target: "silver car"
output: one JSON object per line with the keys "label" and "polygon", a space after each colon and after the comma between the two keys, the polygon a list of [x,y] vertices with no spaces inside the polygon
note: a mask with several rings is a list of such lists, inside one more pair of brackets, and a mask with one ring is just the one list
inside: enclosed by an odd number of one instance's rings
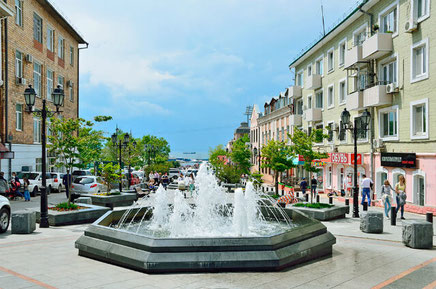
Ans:
{"label": "silver car", "polygon": [[106,187],[103,182],[103,178],[96,176],[84,176],[80,177],[76,177],[73,181],[71,188],[71,192],[73,193],[80,194],[89,194],[102,193],[107,191]]}
{"label": "silver car", "polygon": [[0,196],[0,233],[2,233],[6,232],[9,226],[11,213],[11,209],[9,200],[6,197]]}

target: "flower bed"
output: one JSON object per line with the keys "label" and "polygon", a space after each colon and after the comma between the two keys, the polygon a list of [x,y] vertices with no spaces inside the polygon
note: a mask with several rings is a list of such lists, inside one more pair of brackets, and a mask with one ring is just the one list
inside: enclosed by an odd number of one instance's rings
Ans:
{"label": "flower bed", "polygon": [[63,203],[60,203],[53,207],[48,207],[49,210],[57,211],[60,212],[75,211],[83,209],[87,209],[86,207],[80,206],[76,204],[72,203],[68,204],[67,202]]}
{"label": "flower bed", "polygon": [[334,206],[334,205],[322,203],[298,203],[293,205],[295,206],[293,207],[304,207],[308,208],[319,209],[330,208]]}
{"label": "flower bed", "polygon": [[121,195],[121,193],[119,192],[111,192],[107,193],[96,193],[92,195],[101,196],[108,196]]}
{"label": "flower bed", "polygon": [[325,221],[342,218],[345,218],[345,214],[349,212],[349,206],[339,205],[334,205],[318,203],[297,203],[290,206],[291,209],[294,209],[299,211],[314,219],[321,221]]}
{"label": "flower bed", "polygon": [[[78,205],[74,204],[78,208],[71,210],[63,210],[55,207],[49,208],[48,214],[48,218],[50,226],[58,226],[79,224],[92,223],[106,213],[109,209],[109,208],[91,205],[85,204]],[[37,223],[40,219],[40,213],[37,209],[36,213]]]}

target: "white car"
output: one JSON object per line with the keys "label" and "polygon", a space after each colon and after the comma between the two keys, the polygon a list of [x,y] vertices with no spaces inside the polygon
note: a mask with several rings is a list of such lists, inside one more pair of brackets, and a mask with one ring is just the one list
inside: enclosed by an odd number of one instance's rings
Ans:
{"label": "white car", "polygon": [[103,193],[107,191],[102,178],[97,176],[84,176],[80,177],[76,177],[73,181],[71,188],[71,192],[73,193],[80,194],[86,194]]}
{"label": "white car", "polygon": [[60,173],[56,172],[55,173],[51,173],[53,178],[52,187],[52,189],[56,190],[59,194],[63,188],[63,178],[65,174],[64,173]]}
{"label": "white car", "polygon": [[[42,173],[40,172],[21,172],[16,176],[18,177],[21,184],[25,183],[24,182],[22,178],[27,177],[29,181],[29,185],[28,189],[30,193],[31,196],[34,197],[39,193],[40,189],[42,186]],[[52,175],[52,173],[47,172],[46,175],[46,181],[47,193],[49,194],[55,186],[54,185],[54,175]]]}
{"label": "white car", "polygon": [[2,233],[6,232],[9,226],[11,213],[11,209],[9,200],[6,197],[0,196],[0,233]]}

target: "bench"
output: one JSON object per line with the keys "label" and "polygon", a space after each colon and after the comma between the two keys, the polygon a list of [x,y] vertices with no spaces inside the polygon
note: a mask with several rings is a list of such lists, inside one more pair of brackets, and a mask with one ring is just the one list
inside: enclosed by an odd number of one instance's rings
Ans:
{"label": "bench", "polygon": [[402,240],[405,245],[412,248],[419,249],[431,249],[433,246],[433,227],[432,223],[422,220],[404,220],[402,223]]}
{"label": "bench", "polygon": [[35,231],[36,227],[36,215],[35,211],[19,211],[12,213],[11,222],[11,233],[14,234],[30,234]]}
{"label": "bench", "polygon": [[383,214],[382,212],[370,211],[365,211],[361,213],[360,226],[361,231],[367,233],[383,233]]}

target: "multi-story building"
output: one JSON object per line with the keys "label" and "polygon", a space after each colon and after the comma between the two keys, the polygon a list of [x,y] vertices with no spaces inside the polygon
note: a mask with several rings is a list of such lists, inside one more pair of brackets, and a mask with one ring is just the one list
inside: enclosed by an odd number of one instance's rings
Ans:
{"label": "multi-story building", "polygon": [[[55,110],[51,95],[54,89],[59,85],[64,89],[65,98],[61,116],[67,118],[76,118],[79,114],[79,44],[87,47],[87,43],[77,31],[53,5],[47,0],[8,0],[3,3],[13,11],[14,16],[2,19],[2,85],[0,89],[1,105],[1,139],[8,149],[16,154],[13,160],[1,160],[1,169],[7,172],[29,170],[41,171],[41,120],[31,113],[27,113],[23,94],[26,87],[31,84],[37,93],[35,109],[42,109],[42,99],[46,99],[48,103],[48,109]],[[50,134],[49,123],[47,133]],[[51,158],[49,156],[48,160],[50,165]]]}
{"label": "multi-story building", "polygon": [[242,122],[239,127],[235,130],[233,139],[228,142],[226,146],[226,150],[229,152],[231,152],[233,144],[235,141],[241,138],[245,135],[248,135],[250,132],[250,127],[249,127],[247,122]]}
{"label": "multi-story building", "polygon": [[[353,151],[353,135],[340,124],[340,116],[344,109],[350,111],[352,120],[367,108],[371,115],[369,130],[358,134],[358,178],[365,174],[375,179],[375,191],[379,192],[384,180],[388,179],[393,186],[397,183],[399,175],[405,175],[407,184],[407,200],[409,209],[436,206],[436,194],[430,189],[436,185],[436,126],[432,125],[436,112],[436,95],[432,87],[435,83],[434,78],[436,74],[436,30],[435,5],[430,5],[431,0],[361,0],[359,6],[341,22],[311,47],[298,56],[289,66],[295,73],[295,83],[290,89],[291,103],[302,108],[294,113],[303,120],[292,125],[309,132],[313,129],[323,129],[330,137],[316,146],[321,150],[329,153],[329,158],[321,162],[319,177],[326,191],[338,191],[350,188],[353,177],[352,155]],[[261,128],[261,134],[274,134],[276,127]]]}

